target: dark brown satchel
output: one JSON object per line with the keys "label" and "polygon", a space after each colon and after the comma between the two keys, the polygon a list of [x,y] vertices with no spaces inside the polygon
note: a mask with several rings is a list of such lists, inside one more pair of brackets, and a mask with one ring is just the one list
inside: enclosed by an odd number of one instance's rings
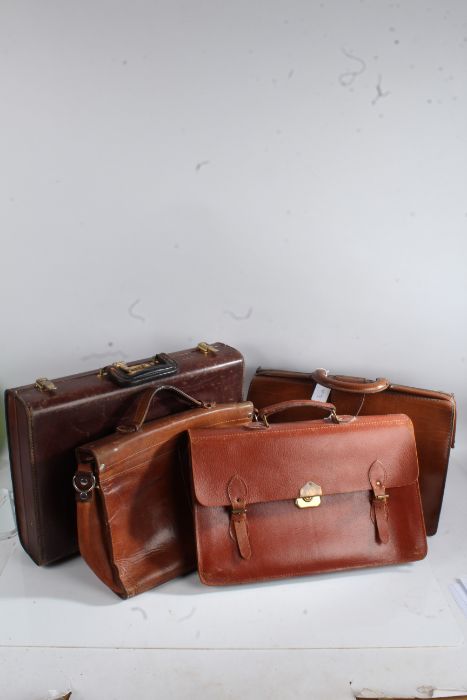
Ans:
{"label": "dark brown satchel", "polygon": [[[202,402],[170,386],[143,391],[132,419],[119,426],[115,434],[77,449],[78,469],[72,481],[76,492],[79,547],[83,558],[100,579],[122,598],[130,597],[196,568],[196,558],[187,466],[186,429],[197,427],[237,426],[251,421],[254,407],[248,402],[216,405]],[[144,423],[153,401],[167,391],[193,407],[175,415]]]}
{"label": "dark brown satchel", "polygon": [[[212,585],[241,583],[353,568],[394,564],[422,559],[426,554],[426,539],[418,485],[418,465],[412,422],[404,415],[337,417],[333,405],[291,400],[263,410],[260,417],[264,422],[238,427],[189,430],[190,441],[195,525],[199,575],[204,583]],[[321,408],[330,414],[330,418],[300,422],[268,424],[269,415],[299,406]]]}
{"label": "dark brown satchel", "polygon": [[[441,509],[451,447],[454,447],[456,416],[456,407],[454,396],[450,394],[393,384],[384,378],[370,380],[362,378],[328,374],[326,370],[318,369],[311,373],[263,369],[259,368],[251,381],[248,396],[257,409],[283,400],[316,398],[315,392],[325,389],[324,398],[335,405],[339,413],[363,416],[402,413],[410,417],[414,426],[420,470],[420,487],[427,535],[436,534]],[[289,413],[288,419],[293,420],[300,417],[299,413]]]}
{"label": "dark brown satchel", "polygon": [[[72,483],[75,470],[75,447],[108,434],[125,418],[142,386],[156,387],[167,382],[196,396],[201,400],[223,403],[242,400],[244,361],[239,351],[221,343],[201,343],[195,348],[156,356],[129,364],[118,362],[106,368],[53,380],[38,378],[34,384],[8,390],[5,395],[11,469],[19,536],[25,550],[37,564],[44,565],[61,559],[77,552],[76,513]],[[150,420],[180,410],[180,405],[169,395],[154,403],[149,416]]]}

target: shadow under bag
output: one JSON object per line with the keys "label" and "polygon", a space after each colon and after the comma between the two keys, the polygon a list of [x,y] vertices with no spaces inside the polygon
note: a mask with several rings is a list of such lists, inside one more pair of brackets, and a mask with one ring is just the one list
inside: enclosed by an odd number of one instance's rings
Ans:
{"label": "shadow under bag", "polygon": [[[120,425],[113,435],[77,449],[78,469],[73,480],[76,495],[79,548],[83,558],[99,578],[123,599],[140,593],[194,569],[196,560],[187,466],[186,429],[193,427],[209,427],[215,429],[220,426],[244,424],[251,421],[254,409],[251,403],[210,404],[197,400],[170,385],[142,391],[133,419]],[[190,409],[145,424],[148,412],[160,392],[170,393],[190,405]]]}
{"label": "shadow under bag", "polygon": [[[412,423],[406,415],[371,416],[359,418],[337,416],[333,405],[307,401],[288,401],[261,410],[259,422],[237,427],[189,430],[195,526],[199,576],[204,583],[214,585],[252,582],[346,569],[394,564],[422,559],[426,556],[427,545],[418,484],[418,463]],[[331,417],[319,420],[269,424],[267,416],[295,407],[323,408]]]}

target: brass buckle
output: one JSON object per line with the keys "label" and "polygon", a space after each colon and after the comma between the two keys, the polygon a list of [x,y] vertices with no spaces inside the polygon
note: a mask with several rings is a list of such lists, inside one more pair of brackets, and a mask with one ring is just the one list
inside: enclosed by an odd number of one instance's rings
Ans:
{"label": "brass buckle", "polygon": [[311,481],[305,484],[300,490],[300,497],[295,500],[296,507],[303,508],[318,507],[321,503],[322,490],[321,486]]}
{"label": "brass buckle", "polygon": [[383,501],[387,501],[385,500],[389,499],[389,494],[385,494],[387,493],[380,495],[376,495],[374,496],[374,500]]}

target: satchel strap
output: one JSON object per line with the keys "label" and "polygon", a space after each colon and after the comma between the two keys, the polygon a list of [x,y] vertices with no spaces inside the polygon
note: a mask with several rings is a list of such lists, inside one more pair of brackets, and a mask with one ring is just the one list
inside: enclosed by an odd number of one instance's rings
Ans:
{"label": "satchel strap", "polygon": [[389,511],[388,504],[389,494],[387,494],[385,489],[386,473],[382,463],[377,459],[371,466],[369,472],[369,479],[373,490],[372,511],[374,515],[375,524],[378,537],[381,543],[387,544],[390,538],[389,529]]}
{"label": "satchel strap", "polygon": [[230,479],[227,490],[231,506],[231,527],[237,543],[240,555],[243,559],[250,560],[252,553],[249,537],[247,517],[246,501],[247,497],[247,486],[243,479],[236,474]]}
{"label": "satchel strap", "polygon": [[147,417],[148,412],[152,402],[158,393],[168,391],[174,394],[179,398],[195,407],[202,408],[211,408],[215,403],[204,402],[193,397],[176,387],[169,385],[163,385],[156,388],[150,388],[143,391],[140,396],[134,413],[133,418],[118,426],[117,431],[125,433],[140,431]]}

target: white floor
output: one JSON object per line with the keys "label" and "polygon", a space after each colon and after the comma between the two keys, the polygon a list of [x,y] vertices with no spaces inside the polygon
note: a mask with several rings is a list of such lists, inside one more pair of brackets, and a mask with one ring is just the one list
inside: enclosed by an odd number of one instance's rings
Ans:
{"label": "white floor", "polygon": [[[424,562],[370,571],[350,572],[254,586],[223,589],[205,588],[194,574],[123,602],[101,584],[79,558],[48,568],[36,568],[14,538],[0,542],[0,698],[7,700],[40,700],[54,696],[53,691],[72,691],[72,700],[104,700],[135,698],[289,698],[346,699],[365,688],[406,696],[435,697],[438,692],[467,688],[467,621],[448,588],[457,578],[467,575],[467,509],[464,502],[467,491],[467,455],[455,450],[452,454],[444,508],[438,534],[429,540],[429,555]],[[4,484],[8,475],[4,468],[1,474]]]}

